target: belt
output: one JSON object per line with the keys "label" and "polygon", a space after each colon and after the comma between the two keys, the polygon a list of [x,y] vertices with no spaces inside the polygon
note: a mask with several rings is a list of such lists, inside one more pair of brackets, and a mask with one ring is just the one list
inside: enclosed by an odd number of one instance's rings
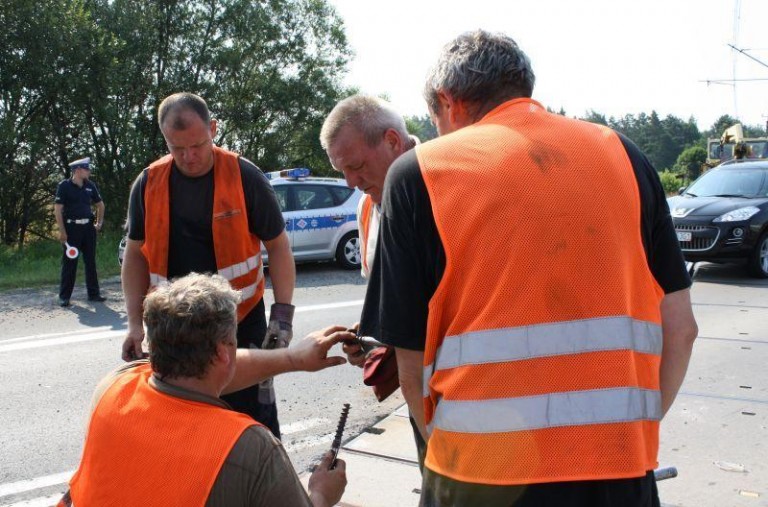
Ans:
{"label": "belt", "polygon": [[68,219],[67,218],[66,223],[73,224],[80,224],[80,225],[89,223],[93,220],[88,218],[84,218],[82,219]]}

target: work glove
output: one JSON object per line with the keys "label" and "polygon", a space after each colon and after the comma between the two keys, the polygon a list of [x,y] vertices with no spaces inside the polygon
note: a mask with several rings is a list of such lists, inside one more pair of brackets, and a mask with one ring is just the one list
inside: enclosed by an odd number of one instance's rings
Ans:
{"label": "work glove", "polygon": [[285,348],[289,345],[293,335],[292,326],[292,321],[295,308],[292,304],[275,303],[271,305],[270,318],[265,337],[261,349],[272,349]]}

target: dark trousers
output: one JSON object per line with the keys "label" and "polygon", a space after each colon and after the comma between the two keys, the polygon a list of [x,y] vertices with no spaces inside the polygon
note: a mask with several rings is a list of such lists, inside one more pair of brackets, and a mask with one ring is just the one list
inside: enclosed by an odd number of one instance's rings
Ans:
{"label": "dark trousers", "polygon": [[424,468],[420,507],[476,506],[491,507],[660,507],[660,502],[653,471],[649,471],[645,476],[636,478],[586,481],[559,482],[512,486],[503,486],[467,483],[455,480]]}
{"label": "dark trousers", "polygon": [[[259,384],[220,397],[235,410],[248,415],[265,426],[279,439],[281,437],[276,403],[273,401],[269,403],[262,403],[259,398]],[[264,303],[262,299],[238,325],[237,336],[238,348],[260,348],[266,334],[267,327]]]}
{"label": "dark trousers", "polygon": [[426,452],[426,443],[419,430],[415,420],[409,412],[409,421],[412,428],[417,451],[417,455],[418,463],[420,471],[423,476],[424,470],[424,463]]}
{"label": "dark trousers", "polygon": [[67,241],[69,245],[78,249],[80,253],[77,259],[69,259],[66,255],[66,247],[63,247],[59,296],[62,299],[70,299],[74,287],[77,270],[78,259],[82,256],[85,266],[85,273],[87,292],[89,297],[99,296],[100,292],[96,268],[96,230],[92,221],[85,224],[64,223],[67,236]]}

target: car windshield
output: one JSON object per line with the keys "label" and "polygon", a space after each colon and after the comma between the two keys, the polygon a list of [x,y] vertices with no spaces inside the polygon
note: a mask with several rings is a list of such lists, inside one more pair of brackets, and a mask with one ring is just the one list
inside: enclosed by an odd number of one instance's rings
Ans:
{"label": "car windshield", "polygon": [[754,197],[766,195],[766,190],[763,184],[767,170],[753,169],[723,169],[713,170],[705,174],[686,189],[685,194],[701,197]]}

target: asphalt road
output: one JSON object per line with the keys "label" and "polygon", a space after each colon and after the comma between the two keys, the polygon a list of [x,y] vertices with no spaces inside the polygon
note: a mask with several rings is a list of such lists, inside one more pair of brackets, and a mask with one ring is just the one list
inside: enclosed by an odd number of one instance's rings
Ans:
{"label": "asphalt road", "polygon": [[[75,289],[72,308],[62,309],[55,304],[55,288],[16,291],[0,295],[0,483],[0,505],[27,506],[46,505],[45,499],[59,494],[79,460],[92,391],[99,379],[121,363],[120,350],[125,328],[125,312],[118,279],[102,282],[103,291],[110,299],[104,304],[87,302],[82,286]],[[297,471],[306,470],[316,457],[329,448],[343,403],[352,404],[344,440],[352,438],[403,403],[399,393],[380,405],[361,381],[361,370],[345,365],[315,373],[295,373],[279,376],[275,381],[284,444]],[[294,302],[297,308],[294,324],[295,340],[314,330],[334,324],[350,325],[359,319],[366,285],[357,271],[343,271],[329,264],[299,265]],[[271,292],[268,288],[265,300],[271,305]],[[338,347],[331,352],[341,355]]]}

